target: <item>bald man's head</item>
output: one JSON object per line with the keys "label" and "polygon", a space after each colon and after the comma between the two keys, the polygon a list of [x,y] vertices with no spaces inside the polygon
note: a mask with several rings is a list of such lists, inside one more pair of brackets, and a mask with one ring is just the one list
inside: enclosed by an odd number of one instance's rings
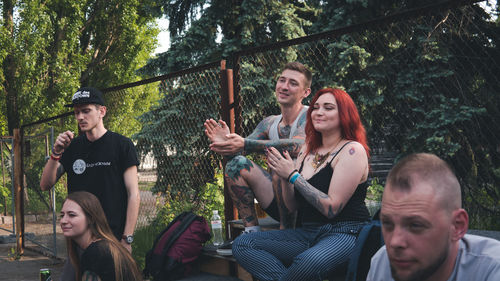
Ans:
{"label": "bald man's head", "polygon": [[391,191],[401,191],[411,193],[419,191],[414,189],[417,183],[424,182],[432,188],[438,200],[444,209],[451,211],[461,208],[461,194],[460,185],[455,175],[447,163],[435,155],[426,153],[412,154],[404,158],[395,165],[389,174],[387,179],[386,186]]}

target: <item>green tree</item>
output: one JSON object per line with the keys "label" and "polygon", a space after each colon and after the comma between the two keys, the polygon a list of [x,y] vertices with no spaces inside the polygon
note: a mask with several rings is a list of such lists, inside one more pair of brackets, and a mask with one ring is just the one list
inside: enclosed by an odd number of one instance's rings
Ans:
{"label": "green tree", "polygon": [[[493,125],[499,121],[498,74],[500,70],[498,64],[490,62],[498,61],[499,25],[478,4],[427,14],[408,23],[400,21],[376,28],[341,36],[324,47],[328,58],[323,73],[316,81],[325,84],[334,81],[334,85],[344,87],[355,99],[362,112],[372,146],[383,145],[388,149],[400,152],[400,157],[408,153],[425,151],[432,152],[446,159],[452,164],[460,179],[464,190],[464,203],[475,217],[481,217],[484,223],[488,217],[498,217],[500,211],[497,207],[500,201],[500,179],[499,175],[500,161],[497,151],[500,130]],[[349,1],[321,1],[324,11],[312,27],[319,32],[325,27],[335,28],[358,23],[371,18],[432,3],[419,1]],[[500,227],[493,220],[485,225],[474,225],[478,227]]]}
{"label": "green tree", "polygon": [[169,18],[169,29],[171,36],[171,46],[169,50],[150,60],[143,71],[151,75],[162,74],[230,57],[233,52],[247,48],[299,37],[306,35],[305,29],[312,24],[307,18],[319,11],[308,6],[305,1],[285,1],[247,0],[241,1],[225,0],[208,1],[204,0],[182,1],[158,1],[159,5],[157,8]]}
{"label": "green tree", "polygon": [[[298,45],[241,58],[239,88],[243,103],[243,127],[252,129],[262,116],[276,112],[277,107],[272,96],[274,76],[284,62],[297,59],[314,69],[313,90],[326,86],[342,87],[354,98],[362,114],[372,147],[381,147],[399,152],[399,157],[412,152],[427,151],[435,153],[452,163],[464,187],[464,202],[498,217],[499,200],[500,160],[496,152],[500,138],[499,129],[491,125],[499,122],[498,75],[498,19],[494,23],[480,6],[475,4],[449,10],[428,12],[420,17],[389,22],[319,42]],[[171,49],[150,61],[143,71],[150,74],[166,73],[224,58],[232,59],[233,52],[247,48],[349,26],[422,6],[434,4],[435,1],[360,0],[292,1],[219,1],[175,1],[161,2],[161,8],[170,20],[170,31],[173,36]],[[178,89],[174,98],[168,90],[164,98],[169,106],[157,107],[155,115],[145,115],[143,121],[158,127],[162,119],[152,117],[184,112],[180,105],[187,101],[198,105],[192,94]],[[204,136],[200,133],[191,135],[192,140],[200,140],[200,148],[194,151],[184,148],[180,150],[193,155],[208,153],[202,143]],[[196,114],[203,116],[196,122],[200,128],[203,118],[216,116],[216,109],[199,106]],[[174,133],[168,133],[161,143],[170,145],[175,139]],[[196,92],[207,98],[216,95],[215,90],[208,94],[203,87]],[[208,172],[199,183],[190,186],[195,189],[211,178]],[[179,165],[195,165],[196,161],[184,159]],[[186,167],[175,166],[171,173]],[[144,137],[153,132],[142,131]],[[154,156],[166,159],[163,153]],[[170,188],[164,183],[162,191]]]}
{"label": "green tree", "polygon": [[[67,112],[69,109],[62,106],[69,102],[75,90],[81,86],[91,86],[105,88],[136,81],[142,78],[136,71],[144,65],[155,47],[158,29],[150,9],[153,1],[122,0],[98,1],[94,0],[6,0],[0,2],[2,13],[0,31],[0,106],[0,135],[12,135],[13,129],[25,124]],[[105,122],[107,128],[129,136],[140,130],[140,124],[134,117],[148,110],[150,106],[158,97],[158,91],[152,85],[125,90],[106,93],[105,98],[108,109],[108,113]],[[39,182],[44,162],[46,143],[39,138],[29,139],[31,135],[47,134],[47,123],[40,126],[32,126],[25,129],[25,140],[29,141],[31,156],[25,155],[23,159],[27,189],[26,211],[42,212],[50,207],[49,193],[40,192]],[[77,130],[74,118],[70,117],[49,125],[58,126],[54,130],[56,134],[63,130]],[[62,179],[56,186],[59,203],[64,196],[65,187]]]}
{"label": "green tree", "polygon": [[[301,1],[275,1],[253,0],[237,1],[227,0],[215,1],[159,1],[159,8],[169,19],[169,29],[171,36],[171,46],[168,51],[150,60],[142,72],[148,75],[158,75],[211,62],[230,57],[233,52],[247,48],[298,37],[306,35],[304,28],[312,24],[303,16],[316,12]],[[200,77],[182,77],[173,81],[168,81],[161,88],[163,97],[158,105],[140,118],[144,125],[140,133],[136,135],[141,153],[152,152],[158,163],[158,179],[154,190],[176,195],[179,191],[187,201],[196,201],[208,182],[213,181],[216,168],[220,166],[221,159],[209,153],[207,138],[203,134],[203,123],[206,118],[218,118],[220,98],[218,93],[219,81],[216,72],[207,71],[200,74]],[[255,102],[266,109],[270,107],[276,108],[272,92],[274,80],[273,73],[282,66],[278,64],[267,68],[255,68],[247,64],[241,71],[258,76],[252,85],[243,86],[242,91],[249,94],[257,92],[261,95]],[[244,113],[253,117],[244,120],[255,120],[264,113],[257,108]],[[186,128],[180,129],[179,123],[184,124]],[[266,91],[255,90],[264,86]]]}
{"label": "green tree", "polygon": [[[0,34],[0,60],[2,64],[0,71],[0,93],[2,105],[2,111],[6,117],[0,124],[7,124],[9,134],[22,124],[58,114],[68,110],[61,106],[69,101],[73,92],[81,85],[91,85],[102,88],[134,81],[140,79],[135,70],[143,66],[156,44],[155,38],[158,33],[153,17],[148,8],[153,3],[134,0],[88,1],[65,0],[29,1],[4,0],[0,4],[2,11]],[[130,95],[120,98],[125,102],[133,102],[139,96]]]}

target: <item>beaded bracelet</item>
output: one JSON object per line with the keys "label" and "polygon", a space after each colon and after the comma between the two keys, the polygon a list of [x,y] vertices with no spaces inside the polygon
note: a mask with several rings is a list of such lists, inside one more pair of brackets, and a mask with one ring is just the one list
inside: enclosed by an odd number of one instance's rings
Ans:
{"label": "beaded bracelet", "polygon": [[294,183],[297,179],[298,177],[299,179],[300,173],[299,174],[298,172],[294,174],[289,181],[291,184],[295,184]]}
{"label": "beaded bracelet", "polygon": [[287,178],[287,181],[290,181],[291,176],[296,172],[298,172],[297,168],[296,170],[295,168],[289,175]]}

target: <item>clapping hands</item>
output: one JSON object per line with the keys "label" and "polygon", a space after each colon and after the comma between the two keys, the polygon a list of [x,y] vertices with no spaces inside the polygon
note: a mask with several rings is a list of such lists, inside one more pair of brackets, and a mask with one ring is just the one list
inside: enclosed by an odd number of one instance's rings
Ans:
{"label": "clapping hands", "polygon": [[275,147],[271,147],[267,149],[267,163],[270,168],[278,175],[283,178],[287,178],[294,169],[294,162],[286,149],[283,153],[283,156]]}
{"label": "clapping hands", "polygon": [[244,150],[244,138],[236,134],[230,132],[229,128],[225,122],[221,120],[217,122],[212,119],[207,119],[204,124],[205,129],[205,133],[212,143],[210,145],[210,149],[215,152],[222,155],[233,155]]}
{"label": "clapping hands", "polygon": [[231,133],[230,132],[229,128],[225,122],[221,120],[220,119],[217,123],[215,120],[211,119],[207,119],[204,124],[205,129],[205,133],[212,143],[217,142],[226,141],[227,139],[227,135]]}

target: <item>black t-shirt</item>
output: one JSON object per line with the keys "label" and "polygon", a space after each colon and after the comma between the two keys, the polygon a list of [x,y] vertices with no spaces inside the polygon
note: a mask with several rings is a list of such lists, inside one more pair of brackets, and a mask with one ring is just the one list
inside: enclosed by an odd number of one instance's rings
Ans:
{"label": "black t-shirt", "polygon": [[110,250],[109,242],[104,240],[100,240],[90,244],[87,248],[83,253],[81,257],[81,264],[82,274],[87,271],[93,272],[99,276],[102,281],[115,281],[115,271],[113,259]]}
{"label": "black t-shirt", "polygon": [[60,162],[68,176],[68,193],[79,191],[86,191],[94,194],[99,199],[107,218],[108,223],[118,240],[120,240],[125,226],[127,203],[127,193],[124,181],[123,175],[126,169],[132,166],[139,164],[135,148],[131,140],[121,135],[108,130],[103,136],[94,142],[90,142],[84,134],[74,139],[62,155]]}

